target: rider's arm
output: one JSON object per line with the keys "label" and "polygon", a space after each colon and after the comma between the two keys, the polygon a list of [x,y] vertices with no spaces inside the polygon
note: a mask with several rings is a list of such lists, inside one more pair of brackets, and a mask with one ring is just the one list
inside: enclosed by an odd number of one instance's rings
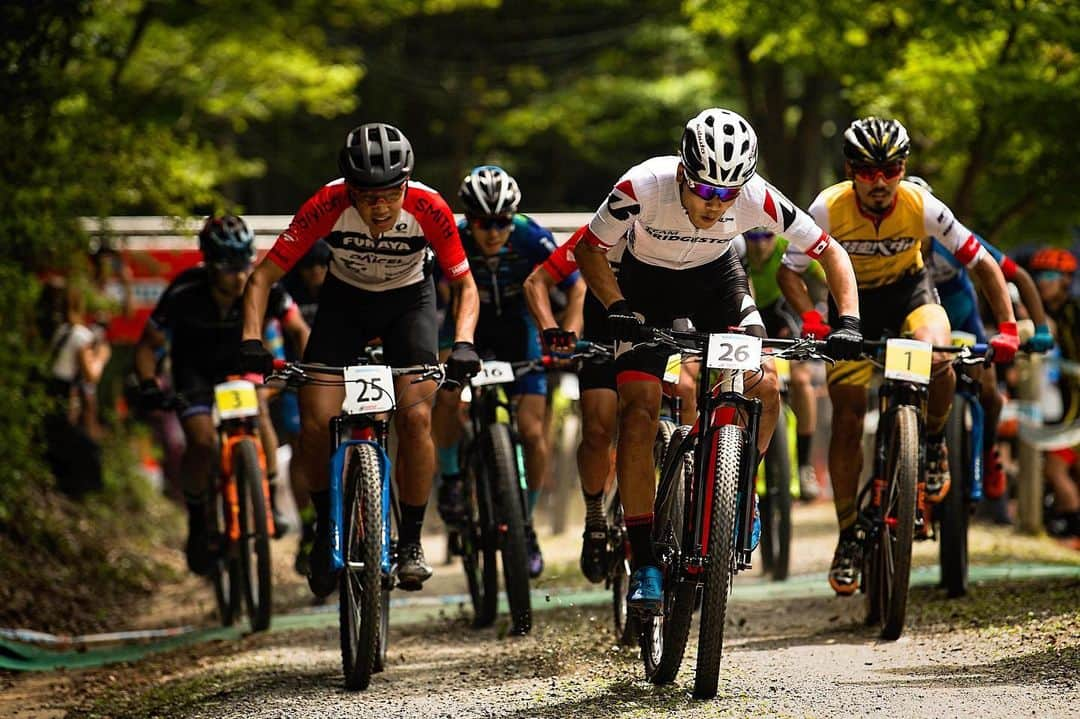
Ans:
{"label": "rider's arm", "polygon": [[587,288],[582,277],[578,275],[574,282],[566,289],[568,301],[562,325],[564,330],[573,332],[580,337],[583,330],[583,305]]}
{"label": "rider's arm", "polygon": [[1013,310],[1003,274],[999,266],[988,253],[984,252],[976,263],[969,268],[981,287],[984,295],[991,308],[994,318],[999,325],[1005,322],[1015,322]]}
{"label": "rider's arm", "polygon": [[134,364],[136,375],[140,381],[154,378],[156,374],[157,362],[157,353],[166,343],[166,336],[164,332],[156,327],[152,322],[148,321],[134,351]]}
{"label": "rider's arm", "polygon": [[1013,262],[1012,265],[1015,269],[1011,276],[1006,275],[1006,279],[1013,282],[1018,288],[1021,300],[1035,326],[1047,326],[1049,322],[1037,287],[1031,275],[1024,269]]}
{"label": "rider's arm", "polygon": [[538,327],[542,329],[556,327],[557,323],[552,310],[549,293],[550,288],[558,282],[543,265],[535,268],[523,283],[523,290],[528,308]]}
{"label": "rider's arm", "polygon": [[470,272],[450,282],[451,291],[455,299],[453,306],[456,306],[454,342],[473,342],[479,314],[479,295],[475,280]]}
{"label": "rider's arm", "polygon": [[297,305],[292,304],[281,319],[283,333],[287,335],[297,350],[297,356],[302,357],[308,340],[310,335],[310,329],[303,317]]}
{"label": "rider's arm", "polygon": [[243,298],[243,340],[262,340],[263,330],[269,295],[271,287],[283,277],[286,271],[268,255],[256,268],[248,279]]}
{"label": "rider's arm", "polygon": [[607,259],[605,247],[585,241],[579,243],[575,249],[575,257],[586,284],[596,297],[605,307],[609,307],[615,302],[624,298],[615,276]]}
{"label": "rider's arm", "polygon": [[[837,242],[830,242],[828,247],[819,255],[817,259],[825,273],[830,292],[836,303],[839,315],[845,315],[859,317],[859,310],[857,284],[850,258],[845,250]],[[806,291],[804,282],[802,291]]]}
{"label": "rider's arm", "polygon": [[777,270],[776,280],[786,300],[799,315],[814,310],[814,306],[805,283],[800,274],[783,263]]}

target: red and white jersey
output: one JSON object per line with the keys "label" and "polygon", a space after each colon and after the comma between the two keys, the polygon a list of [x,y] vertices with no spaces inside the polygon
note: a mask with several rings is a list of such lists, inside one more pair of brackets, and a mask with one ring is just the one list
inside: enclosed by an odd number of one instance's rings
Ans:
{"label": "red and white jersey", "polygon": [[430,244],[445,276],[452,280],[470,273],[469,267],[451,209],[438,192],[415,180],[409,180],[402,209],[392,230],[375,238],[349,199],[347,186],[341,178],[324,186],[301,207],[286,230],[278,238],[267,257],[287,272],[321,238],[331,246],[332,254],[329,272],[337,278],[364,291],[384,291],[412,285],[423,280],[426,249]]}
{"label": "red and white jersey", "polygon": [[757,227],[765,227],[788,238],[790,243],[816,259],[828,246],[831,238],[813,220],[756,173],[744,186],[734,203],[712,227],[703,230],[693,226],[682,205],[676,174],[680,159],[676,156],[654,157],[630,169],[620,179],[603,205],[597,210],[589,224],[586,241],[604,248],[612,248],[623,237],[627,238],[629,252],[637,259],[647,264],[675,269],[687,269],[704,265],[717,259],[729,250],[732,239],[744,231]]}
{"label": "red and white jersey", "polygon": [[[587,225],[580,228],[565,242],[557,247],[541,266],[554,280],[559,284],[579,269],[574,252],[579,242],[586,234],[588,230]],[[618,275],[618,269],[626,244],[625,239],[621,239],[616,245],[607,251],[606,256],[615,274]]]}

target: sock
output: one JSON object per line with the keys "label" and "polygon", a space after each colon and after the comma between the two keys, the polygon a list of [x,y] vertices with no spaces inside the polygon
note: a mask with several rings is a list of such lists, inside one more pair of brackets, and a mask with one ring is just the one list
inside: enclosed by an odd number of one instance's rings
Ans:
{"label": "sock", "polygon": [[420,543],[421,532],[426,508],[426,504],[416,505],[411,505],[401,502],[400,506],[401,524],[399,531],[399,541],[400,545]]}
{"label": "sock", "polygon": [[441,447],[437,448],[438,459],[442,474],[447,475],[456,475],[460,474],[459,455],[457,444],[450,447]]}
{"label": "sock", "polygon": [[807,466],[810,462],[810,452],[813,435],[809,434],[806,435],[800,434],[797,437],[797,461],[799,466]]}
{"label": "sock", "polygon": [[625,516],[625,522],[631,547],[631,569],[635,571],[642,566],[656,565],[653,549],[652,540],[653,522],[654,516],[651,512],[643,515]]}
{"label": "sock", "polygon": [[585,525],[587,529],[595,529],[606,528],[606,520],[603,503],[603,490],[591,496],[583,491],[586,510]]}
{"label": "sock", "polygon": [[532,516],[541,494],[540,490],[529,489],[527,493],[528,517],[531,518]]}

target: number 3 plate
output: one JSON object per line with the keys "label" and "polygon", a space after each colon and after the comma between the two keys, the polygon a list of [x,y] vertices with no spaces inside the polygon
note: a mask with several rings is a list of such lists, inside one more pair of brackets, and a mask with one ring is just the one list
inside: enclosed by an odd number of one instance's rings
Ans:
{"label": "number 3 plate", "polygon": [[344,375],[346,396],[342,406],[343,411],[350,414],[365,414],[382,412],[392,410],[395,405],[395,398],[393,380],[391,369],[384,365],[363,365],[344,368]]}
{"label": "number 3 plate", "polygon": [[932,346],[928,343],[916,340],[900,339],[887,339],[884,375],[886,379],[891,379],[926,384],[930,382],[932,358]]}
{"label": "number 3 plate", "polygon": [[259,412],[258,401],[255,386],[252,382],[236,380],[215,385],[215,403],[219,419],[223,420],[247,417],[257,416]]}
{"label": "number 3 plate", "polygon": [[739,334],[710,334],[706,359],[708,368],[715,369],[748,370],[756,370],[760,367],[762,347],[761,339],[755,336]]}

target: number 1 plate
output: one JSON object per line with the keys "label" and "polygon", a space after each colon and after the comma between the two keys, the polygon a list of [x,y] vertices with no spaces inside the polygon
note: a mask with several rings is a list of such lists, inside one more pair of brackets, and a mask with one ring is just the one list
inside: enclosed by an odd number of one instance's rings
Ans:
{"label": "number 1 plate", "polygon": [[384,365],[363,365],[344,368],[344,375],[346,396],[342,406],[343,412],[351,414],[363,414],[383,412],[391,410],[395,407],[395,398],[393,380],[391,369]]}
{"label": "number 1 plate", "polygon": [[215,385],[215,404],[218,411],[218,415],[221,420],[257,416],[259,412],[258,401],[255,386],[252,382],[236,380]]}
{"label": "number 1 plate", "polygon": [[886,379],[890,379],[913,382],[921,384],[929,384],[931,375],[932,355],[932,346],[928,343],[916,340],[900,339],[887,339],[884,375]]}
{"label": "number 1 plate", "polygon": [[759,369],[761,361],[762,343],[760,338],[751,335],[737,334],[710,334],[706,359],[708,368],[715,369],[724,369],[753,371]]}

